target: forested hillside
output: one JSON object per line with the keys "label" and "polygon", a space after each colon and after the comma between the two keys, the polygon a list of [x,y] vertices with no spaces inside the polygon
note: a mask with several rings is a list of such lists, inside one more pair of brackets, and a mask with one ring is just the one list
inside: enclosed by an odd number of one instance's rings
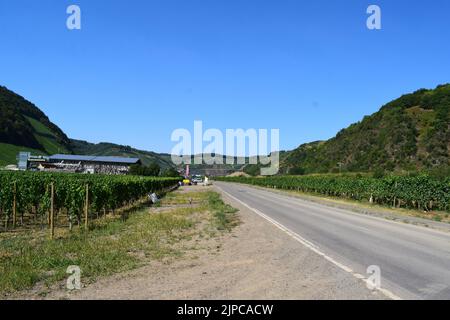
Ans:
{"label": "forested hillside", "polygon": [[449,166],[450,152],[450,84],[438,86],[435,90],[422,89],[410,94],[405,95],[385,105],[377,112],[342,130],[333,139],[305,144],[287,154],[282,163],[282,172],[291,172],[314,173],[321,172],[372,171],[379,169],[390,171],[396,171],[401,170],[412,171]]}
{"label": "forested hillside", "polygon": [[33,104],[22,97],[4,87],[0,86],[0,164],[6,164],[15,163],[16,153],[20,150],[27,150],[42,154],[62,152],[71,152],[70,143],[68,138],[58,126],[51,122],[47,116],[38,108]]}

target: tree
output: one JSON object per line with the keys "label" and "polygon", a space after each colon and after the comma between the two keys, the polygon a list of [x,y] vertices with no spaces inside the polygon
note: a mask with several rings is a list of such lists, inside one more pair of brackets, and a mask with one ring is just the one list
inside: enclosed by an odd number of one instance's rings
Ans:
{"label": "tree", "polygon": [[147,171],[146,172],[148,176],[159,176],[161,170],[159,165],[157,163],[153,162],[147,167]]}
{"label": "tree", "polygon": [[180,175],[178,171],[173,168],[169,168],[165,170],[164,170],[161,175],[161,176],[166,177],[179,177]]}
{"label": "tree", "polygon": [[376,168],[373,172],[372,177],[376,179],[382,179],[385,175],[385,171],[381,168]]}
{"label": "tree", "polygon": [[160,168],[158,164],[154,163],[152,163],[148,166],[138,165],[134,165],[130,166],[129,174],[131,175],[142,176],[159,176],[160,172]]}
{"label": "tree", "polygon": [[288,172],[289,175],[303,175],[305,174],[305,170],[303,168],[299,167],[292,167],[294,168],[290,168]]}
{"label": "tree", "polygon": [[247,164],[243,169],[244,172],[249,175],[254,176],[258,176],[260,174],[261,170],[261,169],[260,165]]}

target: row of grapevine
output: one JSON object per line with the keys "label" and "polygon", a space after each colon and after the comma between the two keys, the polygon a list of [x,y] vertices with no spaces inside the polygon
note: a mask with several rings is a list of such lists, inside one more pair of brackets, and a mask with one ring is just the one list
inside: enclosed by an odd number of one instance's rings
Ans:
{"label": "row of grapevine", "polygon": [[379,179],[366,177],[356,176],[318,175],[312,175],[310,176],[284,176],[262,177],[246,178],[248,177],[230,177],[218,178],[217,180],[249,184],[266,187],[306,192],[339,197],[357,200],[367,200],[374,203],[399,207],[414,208],[428,211],[433,210],[450,211],[450,177],[443,180],[438,180],[425,175],[412,177],[406,176],[390,176]]}
{"label": "row of grapevine", "polygon": [[152,192],[157,192],[177,184],[179,178],[165,178],[95,175],[82,175],[58,173],[12,172],[0,172],[0,213],[5,221],[5,226],[12,219],[13,213],[22,216],[26,213],[41,216],[48,215],[51,203],[51,185],[53,185],[53,205],[55,210],[66,212],[70,221],[80,221],[84,209],[86,197],[86,190],[88,190],[89,207],[92,212],[108,211],[117,209],[133,202]]}

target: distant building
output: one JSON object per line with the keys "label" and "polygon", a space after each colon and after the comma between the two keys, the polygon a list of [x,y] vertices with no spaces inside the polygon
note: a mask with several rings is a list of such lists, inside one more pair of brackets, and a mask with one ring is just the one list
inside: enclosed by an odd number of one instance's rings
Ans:
{"label": "distant building", "polygon": [[29,170],[57,172],[89,173],[112,174],[127,174],[131,165],[142,164],[139,158],[116,157],[108,156],[97,156],[75,155],[58,154],[47,157],[41,156],[33,156],[28,152],[21,152],[18,156],[18,166],[19,170]]}
{"label": "distant building", "polygon": [[21,170],[27,170],[28,168],[28,160],[31,155],[31,153],[27,152],[20,152],[17,158],[18,158],[18,169]]}
{"label": "distant building", "polygon": [[49,157],[49,163],[61,166],[65,166],[77,172],[90,173],[113,174],[127,174],[131,165],[142,164],[139,158],[116,157],[108,156],[97,156],[75,155],[56,154]]}
{"label": "distant building", "polygon": [[29,170],[37,170],[39,165],[39,164],[44,163],[48,161],[48,157],[42,156],[34,156],[29,152],[20,152],[17,158],[18,162],[18,169],[22,171]]}

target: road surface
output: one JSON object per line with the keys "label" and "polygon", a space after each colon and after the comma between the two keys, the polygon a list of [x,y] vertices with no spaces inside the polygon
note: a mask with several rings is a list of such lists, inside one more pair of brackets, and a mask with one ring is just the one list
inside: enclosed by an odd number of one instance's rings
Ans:
{"label": "road surface", "polygon": [[388,294],[404,299],[450,299],[450,234],[426,228],[360,214],[345,210],[334,208],[262,189],[234,183],[214,182],[217,187],[254,211],[272,222],[311,249],[356,276],[370,277],[366,270],[370,266],[379,266],[381,273],[381,288]]}

